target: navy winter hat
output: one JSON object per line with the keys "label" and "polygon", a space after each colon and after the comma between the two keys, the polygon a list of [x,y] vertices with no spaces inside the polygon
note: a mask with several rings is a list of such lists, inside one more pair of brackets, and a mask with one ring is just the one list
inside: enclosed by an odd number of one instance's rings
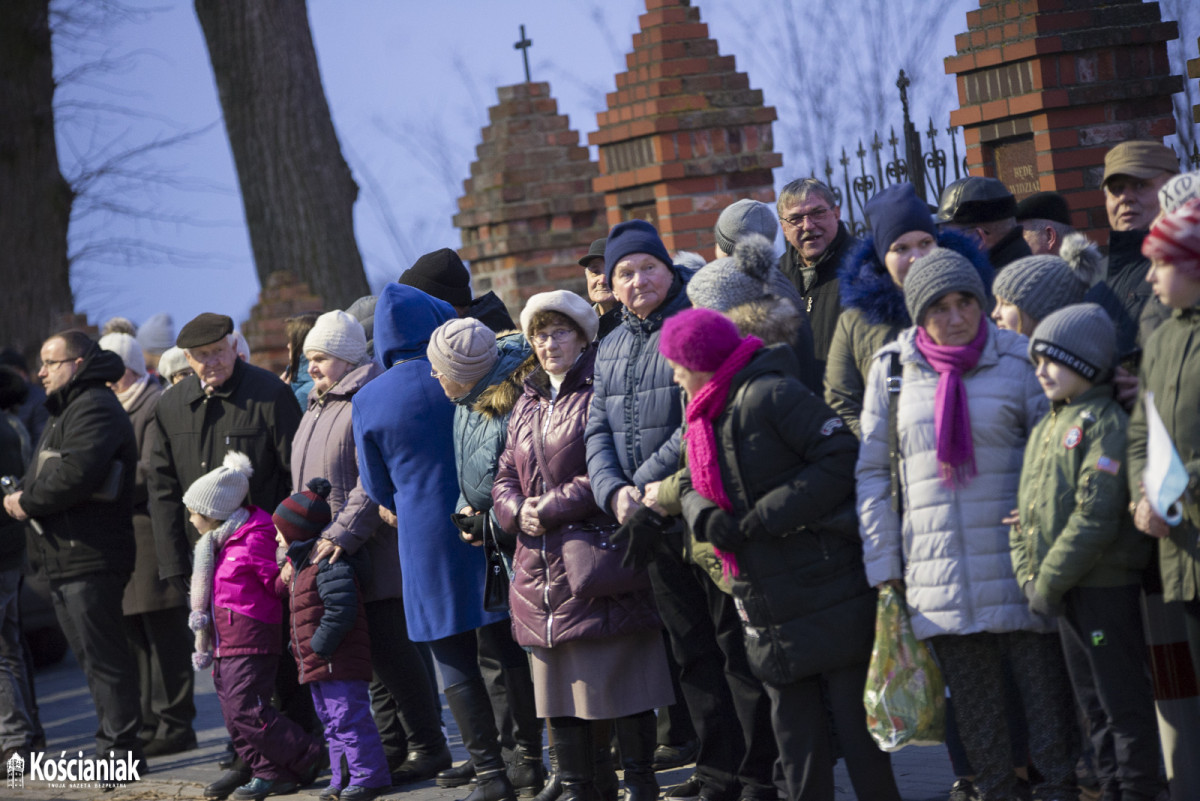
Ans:
{"label": "navy winter hat", "polygon": [[304,491],[298,492],[284,499],[277,507],[272,517],[275,526],[288,543],[307,541],[319,535],[332,520],[331,508],[327,500],[331,490],[331,483],[326,478],[316,477],[308,482]]}
{"label": "navy winter hat", "polygon": [[658,259],[668,266],[672,265],[673,261],[654,226],[646,221],[636,219],[617,224],[611,230],[608,236],[604,254],[605,264],[605,276],[611,287],[612,272],[616,264],[628,255],[636,253],[645,253]]}
{"label": "navy winter hat", "polygon": [[875,250],[881,264],[885,261],[885,256],[894,241],[909,231],[923,231],[936,237],[936,231],[932,216],[926,203],[918,197],[912,184],[907,181],[887,188],[873,196],[866,204],[865,211],[872,230]]}

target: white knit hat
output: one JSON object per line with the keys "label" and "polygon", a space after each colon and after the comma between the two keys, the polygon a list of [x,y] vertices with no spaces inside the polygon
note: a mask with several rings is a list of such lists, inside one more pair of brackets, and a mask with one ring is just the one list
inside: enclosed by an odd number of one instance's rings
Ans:
{"label": "white knit hat", "polygon": [[322,314],[317,319],[304,340],[303,352],[317,351],[342,360],[352,365],[358,365],[365,359],[367,350],[365,330],[360,322],[352,315],[344,311],[336,310]]}
{"label": "white knit hat", "polygon": [[101,349],[115,353],[120,356],[126,368],[141,376],[146,375],[146,366],[142,348],[134,337],[126,333],[109,333],[100,338],[99,345]]}
{"label": "white knit hat", "polygon": [[537,313],[543,311],[553,311],[564,315],[576,323],[583,332],[589,344],[596,339],[599,329],[599,318],[591,305],[576,293],[565,290],[556,290],[536,294],[530,297],[520,315],[521,330],[527,338],[531,338],[533,333],[530,329],[530,324]]}
{"label": "white knit hat", "polygon": [[249,457],[242,452],[230,451],[225,455],[222,465],[193,482],[183,496],[183,504],[189,510],[219,521],[227,520],[243,504],[249,492],[249,479],[254,473]]}
{"label": "white knit hat", "polygon": [[185,369],[189,369],[190,367],[183,349],[172,346],[161,354],[158,366],[158,373],[170,383],[174,375]]}
{"label": "white knit hat", "polygon": [[250,363],[251,353],[249,344],[244,335],[240,331],[236,330],[231,334],[234,338],[235,349],[239,357],[246,363]]}

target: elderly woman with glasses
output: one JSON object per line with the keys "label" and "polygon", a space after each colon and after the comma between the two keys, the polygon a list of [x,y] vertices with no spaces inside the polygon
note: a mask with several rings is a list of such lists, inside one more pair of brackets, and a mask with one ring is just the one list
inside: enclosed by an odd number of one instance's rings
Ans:
{"label": "elderly woman with glasses", "polygon": [[573,293],[561,290],[533,295],[521,315],[522,328],[533,344],[538,366],[525,380],[523,394],[514,408],[493,491],[495,513],[503,528],[517,537],[510,597],[516,641],[530,649],[537,714],[550,720],[563,799],[597,798],[592,721],[613,720],[623,758],[627,800],[648,801],[658,795],[652,763],[656,739],[654,708],[674,702],[660,623],[646,573],[625,568],[609,539],[617,524],[595,501],[587,471],[585,432],[591,406],[598,317],[586,301]]}

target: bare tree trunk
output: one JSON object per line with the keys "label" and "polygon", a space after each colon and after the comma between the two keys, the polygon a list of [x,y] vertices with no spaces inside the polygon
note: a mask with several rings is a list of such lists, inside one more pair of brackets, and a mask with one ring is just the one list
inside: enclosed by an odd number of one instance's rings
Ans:
{"label": "bare tree trunk", "polygon": [[54,129],[53,99],[54,91],[48,0],[8,0],[0,17],[0,246],[0,345],[10,345],[29,356],[65,315],[73,313],[67,245],[67,232],[73,193],[60,171]]}
{"label": "bare tree trunk", "polygon": [[292,271],[335,307],[343,308],[369,291],[354,233],[352,210],[358,190],[340,149],[321,82],[304,0],[195,0],[195,8],[206,40],[238,175],[250,238],[260,283],[266,286],[268,275],[278,270]]}

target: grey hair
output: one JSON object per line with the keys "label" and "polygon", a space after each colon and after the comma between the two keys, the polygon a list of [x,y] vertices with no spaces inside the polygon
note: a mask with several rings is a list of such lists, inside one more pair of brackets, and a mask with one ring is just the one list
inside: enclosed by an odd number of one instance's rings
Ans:
{"label": "grey hair", "polygon": [[803,178],[794,180],[786,185],[781,191],[776,204],[778,216],[782,218],[785,210],[806,199],[812,194],[816,194],[833,208],[839,207],[836,196],[828,186],[815,178]]}

